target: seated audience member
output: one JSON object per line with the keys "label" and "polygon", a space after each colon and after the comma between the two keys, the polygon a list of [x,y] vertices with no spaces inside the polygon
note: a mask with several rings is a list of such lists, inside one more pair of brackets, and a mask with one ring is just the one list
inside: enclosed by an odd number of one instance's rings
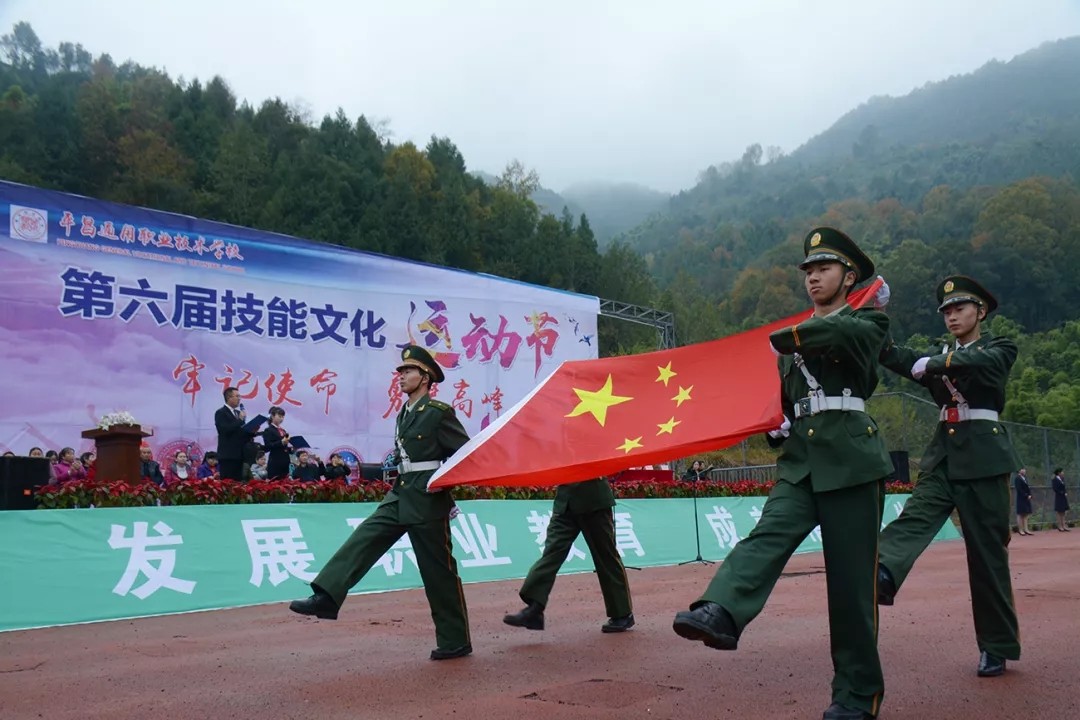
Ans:
{"label": "seated audience member", "polygon": [[305,481],[319,481],[326,470],[321,460],[317,457],[305,450],[300,450],[297,454],[298,462],[297,466],[293,469],[292,476],[293,479]]}
{"label": "seated audience member", "polygon": [[3,453],[3,457],[15,457],[15,453],[14,452],[9,450],[10,451],[6,451]]}
{"label": "seated audience member", "polygon": [[345,464],[341,455],[337,453],[333,453],[330,457],[330,465],[325,466],[324,475],[325,479],[329,480],[342,479],[348,481],[351,472],[349,467]]}
{"label": "seated audience member", "polygon": [[195,468],[191,466],[189,457],[185,451],[179,449],[174,456],[174,461],[170,463],[165,474],[165,483],[169,484],[196,479],[196,473]]}
{"label": "seated audience member", "polygon": [[86,472],[81,463],[75,456],[73,448],[67,447],[61,450],[54,468],[55,479],[57,483],[61,483],[72,480],[82,480],[86,478]]}
{"label": "seated audience member", "polygon": [[81,453],[80,457],[80,461],[86,474],[86,479],[92,481],[96,478],[96,454],[92,451]]}
{"label": "seated audience member", "polygon": [[140,477],[148,480],[160,486],[165,484],[165,479],[159,464],[153,458],[152,448],[149,445],[144,443],[140,448],[141,469],[140,473]]}
{"label": "seated audience member", "polygon": [[204,454],[203,463],[197,468],[197,477],[199,480],[212,479],[220,479],[218,463],[218,457],[216,451],[209,451]]}
{"label": "seated audience member", "polygon": [[254,464],[251,467],[251,478],[255,480],[267,480],[267,452],[261,449],[257,452]]}
{"label": "seated audience member", "polygon": [[39,447],[35,447],[37,446],[31,448],[28,454],[28,457],[35,458],[40,458],[44,457],[44,451]]}

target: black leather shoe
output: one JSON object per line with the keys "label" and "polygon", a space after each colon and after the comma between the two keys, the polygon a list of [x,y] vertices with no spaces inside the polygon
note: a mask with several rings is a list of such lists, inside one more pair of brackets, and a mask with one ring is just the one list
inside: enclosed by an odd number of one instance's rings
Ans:
{"label": "black leather shoe", "polygon": [[892,576],[889,570],[880,564],[878,567],[877,588],[877,604],[880,606],[893,606],[897,590]]}
{"label": "black leather shoe", "polygon": [[463,657],[472,653],[472,647],[470,643],[459,647],[450,649],[437,648],[431,651],[430,660],[443,660]]}
{"label": "black leather shoe", "polygon": [[860,709],[850,707],[834,702],[823,714],[823,720],[873,720],[874,716]]}
{"label": "black leather shoe", "polygon": [[295,600],[290,603],[289,609],[297,613],[324,619],[337,620],[339,607],[328,594],[320,590],[316,590],[313,595],[302,600]]}
{"label": "black leather shoe", "polygon": [[544,606],[537,602],[531,600],[526,607],[517,613],[504,615],[503,622],[506,624],[517,627],[522,627],[532,630],[544,630],[545,626],[544,613]]}
{"label": "black leather shoe", "polygon": [[625,616],[619,617],[611,617],[601,628],[602,632],[607,633],[615,633],[624,632],[635,626],[635,620],[632,613]]}
{"label": "black leather shoe", "polygon": [[673,623],[673,630],[680,636],[687,639],[700,641],[709,647],[720,650],[736,650],[739,633],[731,616],[724,608],[716,603],[706,601],[694,606],[691,610],[678,612]]}
{"label": "black leather shoe", "polygon": [[1002,675],[1006,669],[1006,660],[993,655],[985,651],[981,652],[977,672],[978,677],[990,677]]}

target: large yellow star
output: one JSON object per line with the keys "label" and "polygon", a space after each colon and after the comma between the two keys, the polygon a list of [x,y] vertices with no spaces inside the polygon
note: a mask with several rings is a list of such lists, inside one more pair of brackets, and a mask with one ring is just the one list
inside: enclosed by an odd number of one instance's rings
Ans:
{"label": "large yellow star", "polygon": [[673,434],[674,427],[681,423],[681,421],[676,421],[674,417],[671,417],[671,419],[665,423],[661,424],[658,424],[659,431],[658,431],[657,435],[664,434],[662,433]]}
{"label": "large yellow star", "polygon": [[688,388],[679,387],[679,393],[671,399],[676,402],[679,408],[683,402],[692,399],[690,394],[694,386],[692,385]]}
{"label": "large yellow star", "polygon": [[576,417],[587,412],[592,414],[601,426],[605,425],[607,408],[634,399],[628,396],[615,396],[612,391],[612,376],[609,374],[605,383],[598,391],[590,391],[573,388],[580,401],[577,405],[566,417]]}
{"label": "large yellow star", "polygon": [[655,382],[663,382],[666,388],[671,377],[672,378],[678,374],[670,369],[672,364],[670,361],[666,366],[663,367],[657,366],[659,374]]}
{"label": "large yellow star", "polygon": [[632,439],[627,438],[623,444],[615,449],[622,450],[628,454],[632,449],[644,447],[640,442],[642,438],[640,435],[638,438]]}

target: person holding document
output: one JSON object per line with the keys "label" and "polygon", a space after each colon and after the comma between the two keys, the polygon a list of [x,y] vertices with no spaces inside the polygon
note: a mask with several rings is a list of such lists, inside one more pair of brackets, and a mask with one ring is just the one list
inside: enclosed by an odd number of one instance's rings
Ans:
{"label": "person holding document", "polygon": [[292,448],[289,434],[282,426],[285,416],[285,410],[278,406],[274,406],[269,409],[269,424],[262,434],[263,445],[268,457],[266,467],[266,477],[271,480],[289,477],[290,471],[290,455]]}
{"label": "person holding document", "polygon": [[432,660],[459,658],[472,653],[466,606],[456,562],[452,554],[450,526],[451,498],[446,491],[429,492],[426,485],[440,464],[468,441],[468,435],[451,406],[428,396],[430,385],[445,379],[442,369],[425,349],[411,344],[402,350],[398,383],[407,400],[396,418],[396,452],[399,474],[381,504],[350,536],[311,583],[313,594],[306,599],[293,601],[290,606],[291,611],[324,619],[336,619],[348,592],[403,535],[409,535],[435,624],[437,647],[429,654]]}

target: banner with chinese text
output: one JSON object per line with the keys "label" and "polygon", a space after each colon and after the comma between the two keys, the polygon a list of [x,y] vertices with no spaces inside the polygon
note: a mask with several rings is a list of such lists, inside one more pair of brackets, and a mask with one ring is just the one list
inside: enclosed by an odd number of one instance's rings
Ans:
{"label": "banner with chinese text", "polygon": [[310,441],[322,458],[341,451],[349,465],[382,462],[393,447],[393,417],[401,402],[394,371],[403,345],[413,343],[429,348],[448,376],[432,395],[453,405],[471,435],[495,420],[565,360],[596,358],[597,298],[175,215],[0,181],[0,361],[6,380],[0,416],[0,449],[26,455],[30,448],[91,450],[79,435],[107,413],[124,409],[155,432],[150,442],[163,466],[180,448],[197,457],[217,445],[213,417],[226,386],[237,386],[250,418],[276,404],[287,409],[285,429]]}
{"label": "banner with chinese text", "polygon": [[[307,585],[346,538],[378,505],[373,504],[338,504],[240,505],[20,511],[0,512],[0,546],[7,548],[0,562],[0,631],[211,609],[290,600],[310,594]],[[454,553],[465,583],[522,578],[541,553],[552,508],[551,501],[488,500],[459,502],[462,512],[451,524]],[[696,557],[693,499],[620,500],[614,509],[616,545],[627,567],[669,566]],[[719,561],[756,525],[765,497],[735,498],[700,498],[696,506],[702,557]],[[402,537],[355,587],[357,593],[416,588],[422,585],[408,536]],[[593,568],[586,542],[579,537],[561,571],[565,573],[586,572]],[[885,522],[895,519],[909,495],[886,496]],[[820,532],[814,531],[799,548],[799,553],[821,550]],[[938,540],[959,537],[951,522],[938,534]]]}

